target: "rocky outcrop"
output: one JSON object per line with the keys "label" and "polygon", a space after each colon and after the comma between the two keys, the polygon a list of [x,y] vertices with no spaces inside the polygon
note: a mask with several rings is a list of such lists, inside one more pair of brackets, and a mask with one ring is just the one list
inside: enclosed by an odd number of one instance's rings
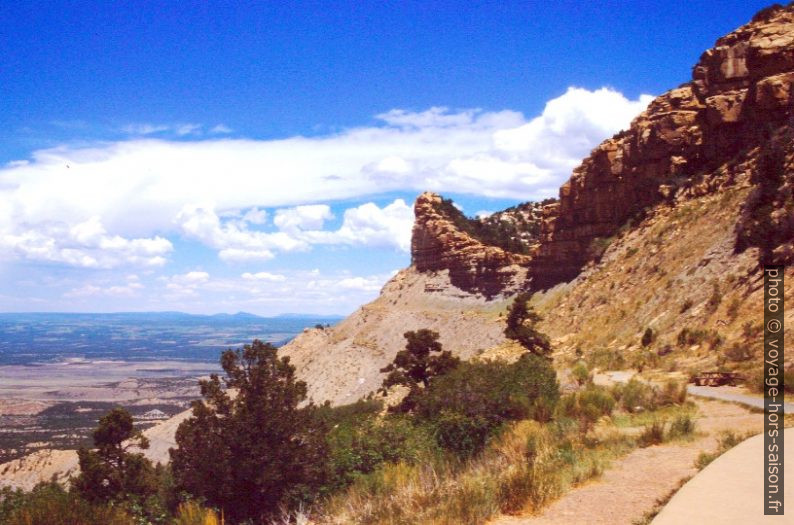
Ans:
{"label": "rocky outcrop", "polygon": [[794,7],[773,7],[760,12],[751,22],[717,41],[715,47],[705,52],[694,69],[691,81],[658,97],[632,123],[629,129],[600,144],[574,171],[570,179],[561,187],[559,205],[546,206],[539,247],[533,258],[531,274],[533,288],[543,288],[573,278],[593,255],[591,248],[596,239],[611,237],[628,220],[649,207],[706,181],[709,189],[731,183],[768,137],[768,130],[786,124],[792,115],[792,83],[794,79]]}
{"label": "rocky outcrop", "polygon": [[485,244],[460,228],[449,215],[443,211],[441,196],[428,192],[420,195],[415,202],[415,220],[411,244],[412,264],[419,272],[428,272],[448,270],[451,283],[460,289],[490,297],[500,294],[518,291],[525,283],[531,257],[507,251],[499,247]]}
{"label": "rocky outcrop", "polygon": [[[533,207],[529,216],[541,215],[539,231],[531,234],[528,253],[518,254],[473,236],[441,206],[440,196],[425,192],[416,200],[412,248],[412,265],[421,272],[448,270],[452,283],[459,288],[491,297],[525,288],[542,289],[576,277],[587,262],[599,256],[607,242],[628,221],[660,202],[702,195],[731,184],[754,169],[760,151],[778,129],[787,129],[794,101],[794,7],[773,6],[758,13],[751,22],[718,40],[715,46],[704,53],[693,70],[692,80],[656,98],[632,123],[630,128],[601,143],[573,172],[572,176],[560,189],[558,202]],[[791,208],[776,202],[787,217],[773,219],[782,225],[794,224]],[[779,192],[784,196],[792,191]]]}

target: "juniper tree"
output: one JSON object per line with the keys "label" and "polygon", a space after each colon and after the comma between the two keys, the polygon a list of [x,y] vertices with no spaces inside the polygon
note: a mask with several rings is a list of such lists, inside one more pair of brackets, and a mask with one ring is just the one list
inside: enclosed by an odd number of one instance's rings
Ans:
{"label": "juniper tree", "polygon": [[408,412],[412,410],[421,391],[429,386],[433,378],[447,373],[457,367],[460,362],[459,358],[452,356],[451,352],[443,350],[438,333],[427,329],[422,329],[415,331],[405,332],[406,345],[405,349],[398,352],[392,363],[380,370],[383,373],[387,373],[380,390],[384,395],[390,387],[397,385],[409,387],[409,392],[399,405],[391,409],[400,412]]}
{"label": "juniper tree", "polygon": [[552,351],[550,342],[547,336],[536,329],[536,324],[543,319],[528,305],[529,295],[525,293],[522,293],[517,295],[509,310],[504,333],[507,338],[516,341],[520,344],[528,351],[537,355],[548,358]]}
{"label": "juniper tree", "polygon": [[443,374],[456,367],[460,362],[459,358],[452,356],[451,352],[443,350],[442,345],[438,340],[439,336],[437,332],[426,329],[404,332],[404,337],[407,341],[405,349],[398,352],[393,361],[380,372],[388,374],[381,385],[383,391],[394,385],[403,385],[412,389],[421,385],[426,388],[433,377]]}
{"label": "juniper tree", "polygon": [[122,408],[115,408],[101,418],[93,435],[95,450],[82,448],[78,451],[80,474],[72,483],[73,488],[89,501],[122,501],[136,498],[143,499],[157,491],[155,473],[150,461],[138,452],[130,452],[132,448],[147,449],[149,445],[148,439],[139,431],[134,428],[133,419],[129,412]]}
{"label": "juniper tree", "polygon": [[210,505],[221,508],[232,521],[263,520],[285,508],[289,508],[311,498],[325,480],[327,472],[325,430],[313,404],[300,406],[307,396],[306,383],[295,379],[295,368],[286,357],[279,358],[275,346],[255,340],[241,350],[226,350],[221,357],[221,364],[226,376],[222,381],[217,374],[200,382],[202,400],[193,403],[192,417],[180,424],[176,434],[177,449],[170,449],[173,471],[177,487],[205,500]]}

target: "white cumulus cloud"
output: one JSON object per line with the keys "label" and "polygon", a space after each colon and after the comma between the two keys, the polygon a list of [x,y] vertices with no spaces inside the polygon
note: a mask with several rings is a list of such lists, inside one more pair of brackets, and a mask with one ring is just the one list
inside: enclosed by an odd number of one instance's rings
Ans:
{"label": "white cumulus cloud", "polygon": [[305,230],[314,230],[321,229],[326,220],[332,219],[333,215],[328,205],[320,204],[322,205],[308,205],[298,206],[291,208],[277,210],[273,222],[282,231],[295,233]]}
{"label": "white cumulus cloud", "polygon": [[309,242],[327,244],[336,244],[359,245],[375,247],[392,247],[407,252],[410,248],[411,230],[414,219],[413,209],[402,199],[397,199],[382,208],[373,203],[366,203],[357,207],[348,209],[344,213],[343,222],[340,228],[334,231],[327,231],[304,232],[303,237]]}
{"label": "white cumulus cloud", "polygon": [[[89,146],[64,146],[32,152],[31,158],[9,163],[0,169],[0,247],[12,257],[58,262],[78,266],[104,268],[123,264],[162,265],[173,248],[169,238],[180,235],[216,249],[222,259],[229,261],[271,260],[277,253],[309,249],[313,243],[396,247],[407,251],[410,238],[411,207],[399,200],[382,208],[369,203],[346,210],[338,230],[323,229],[332,216],[328,203],[342,199],[360,199],[385,192],[435,190],[524,200],[551,197],[573,168],[598,142],[622,129],[649,103],[649,95],[632,100],[614,90],[572,88],[547,103],[542,113],[530,119],[515,111],[450,110],[441,106],[418,112],[396,109],[377,115],[378,125],[353,128],[325,136],[262,140],[214,138],[175,141],[151,138],[166,133],[195,137],[228,132],[222,125],[209,129],[190,123],[168,125],[138,124],[127,127],[134,138]],[[267,220],[266,208],[276,208],[272,223],[279,231],[260,231]]]}
{"label": "white cumulus cloud", "polygon": [[241,275],[244,280],[255,281],[282,282],[286,280],[285,275],[275,274],[263,271],[254,273],[246,272]]}
{"label": "white cumulus cloud", "polygon": [[277,232],[271,233],[249,230],[245,225],[235,221],[229,221],[222,223],[220,218],[211,207],[187,206],[177,215],[176,220],[186,236],[193,238],[210,247],[217,249],[221,258],[228,261],[241,261],[264,260],[273,259],[275,251],[294,251],[308,248],[308,244],[283,232]]}
{"label": "white cumulus cloud", "polygon": [[33,227],[26,224],[8,225],[5,233],[0,234],[0,247],[8,254],[25,259],[64,263],[70,265],[89,268],[111,268],[127,265],[160,266],[166,263],[166,255],[172,251],[173,245],[168,239],[158,236],[150,238],[135,238],[131,239],[108,234],[98,217],[94,216],[71,226],[62,222],[50,222]]}

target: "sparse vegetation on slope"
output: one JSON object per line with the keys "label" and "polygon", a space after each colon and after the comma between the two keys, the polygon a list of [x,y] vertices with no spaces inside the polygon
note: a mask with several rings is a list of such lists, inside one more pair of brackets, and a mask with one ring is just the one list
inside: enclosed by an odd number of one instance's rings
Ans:
{"label": "sparse vegetation on slope", "polygon": [[[527,419],[510,423],[477,454],[464,461],[453,455],[429,455],[419,462],[405,461],[387,463],[369,475],[358,479],[345,491],[330,498],[317,512],[316,519],[320,524],[413,524],[417,523],[456,524],[480,524],[496,514],[539,509],[558,497],[570,487],[600,475],[610,462],[644,443],[631,432],[621,431],[631,414],[614,412],[616,391],[588,385],[582,390],[562,397],[551,421],[544,423]],[[644,412],[643,418],[656,420],[662,430],[660,441],[678,439],[694,432],[690,406],[670,404],[661,409]],[[587,418],[591,423],[582,426],[579,418]]]}
{"label": "sparse vegetation on slope", "polygon": [[458,209],[451,199],[442,199],[438,205],[438,211],[447,217],[459,230],[468,234],[484,244],[498,247],[513,253],[528,254],[533,246],[537,244],[540,231],[541,207],[556,201],[555,199],[548,199],[540,203],[529,202],[509,208],[486,217],[469,218]]}

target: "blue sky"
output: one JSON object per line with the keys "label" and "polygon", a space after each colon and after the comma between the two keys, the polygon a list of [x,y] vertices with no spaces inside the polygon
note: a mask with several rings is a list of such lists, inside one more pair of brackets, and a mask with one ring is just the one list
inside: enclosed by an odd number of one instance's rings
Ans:
{"label": "blue sky", "polygon": [[317,2],[241,4],[234,2],[5,2],[0,12],[0,311],[90,311],[177,310],[208,313],[243,310],[267,315],[285,312],[346,313],[373,297],[393,272],[408,265],[412,200],[426,188],[452,196],[471,215],[553,195],[578,161],[596,144],[628,124],[653,96],[688,80],[691,67],[716,38],[747,22],[765,2]]}

